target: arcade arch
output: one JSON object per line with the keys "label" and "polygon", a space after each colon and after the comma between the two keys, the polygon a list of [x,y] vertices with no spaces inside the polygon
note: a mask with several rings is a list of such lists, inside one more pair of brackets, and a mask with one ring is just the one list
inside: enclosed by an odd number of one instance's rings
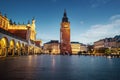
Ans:
{"label": "arcade arch", "polygon": [[7,56],[8,52],[8,43],[9,45],[8,40],[6,37],[4,37],[0,39],[0,56]]}
{"label": "arcade arch", "polygon": [[11,41],[10,39],[8,51],[8,55],[10,55],[14,56],[15,54],[14,55],[15,51],[15,42],[13,38]]}
{"label": "arcade arch", "polygon": [[15,52],[16,55],[21,55],[21,45],[19,40],[16,44],[16,52],[15,50],[16,54]]}

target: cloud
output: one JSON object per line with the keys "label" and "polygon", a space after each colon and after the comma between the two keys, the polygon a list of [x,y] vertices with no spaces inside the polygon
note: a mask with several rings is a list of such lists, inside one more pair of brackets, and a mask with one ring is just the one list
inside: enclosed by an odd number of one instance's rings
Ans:
{"label": "cloud", "polygon": [[120,14],[118,14],[113,16],[109,19],[112,20],[120,19]]}
{"label": "cloud", "polygon": [[80,21],[80,24],[84,24],[84,21]]}
{"label": "cloud", "polygon": [[112,0],[90,0],[91,7],[94,8],[95,8],[101,5],[104,5],[111,1]]}
{"label": "cloud", "polygon": [[83,43],[93,42],[98,40],[101,39],[108,37],[114,37],[115,35],[119,35],[120,33],[120,18],[117,17],[120,17],[120,16],[116,15],[114,17],[113,15],[110,19],[112,18],[112,21],[110,23],[106,24],[100,24],[92,25],[89,30],[88,30],[79,36],[83,39],[80,39],[85,42]]}

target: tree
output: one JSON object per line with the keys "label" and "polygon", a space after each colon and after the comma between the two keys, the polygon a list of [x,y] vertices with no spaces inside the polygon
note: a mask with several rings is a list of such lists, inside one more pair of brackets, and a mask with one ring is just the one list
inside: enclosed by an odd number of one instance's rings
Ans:
{"label": "tree", "polygon": [[111,53],[111,51],[108,47],[106,50],[105,48],[105,53],[106,55],[110,55]]}

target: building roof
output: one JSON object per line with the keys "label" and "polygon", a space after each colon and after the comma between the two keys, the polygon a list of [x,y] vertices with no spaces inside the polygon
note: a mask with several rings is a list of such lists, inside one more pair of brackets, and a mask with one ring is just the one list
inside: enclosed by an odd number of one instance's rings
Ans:
{"label": "building roof", "polygon": [[115,37],[111,38],[106,38],[99,40],[93,43],[96,43],[100,41],[109,42],[120,42],[120,35],[116,35]]}
{"label": "building roof", "polygon": [[40,47],[41,41],[35,41],[35,45],[39,47]]}
{"label": "building roof", "polygon": [[86,44],[80,43],[81,46],[86,46]]}
{"label": "building roof", "polygon": [[118,42],[120,42],[120,35],[117,35],[113,38]]}
{"label": "building roof", "polygon": [[8,30],[10,33],[14,33],[13,34],[22,38],[25,39],[27,38],[27,30],[17,30],[12,29]]}
{"label": "building roof", "polygon": [[71,44],[81,44],[78,42],[71,42]]}
{"label": "building roof", "polygon": [[59,41],[57,40],[52,40],[46,43],[45,44],[55,43],[59,43]]}
{"label": "building roof", "polygon": [[19,39],[23,41],[27,42],[27,40],[15,35],[15,34],[12,33],[8,31],[1,28],[0,27],[0,32],[4,34],[8,35],[17,39]]}

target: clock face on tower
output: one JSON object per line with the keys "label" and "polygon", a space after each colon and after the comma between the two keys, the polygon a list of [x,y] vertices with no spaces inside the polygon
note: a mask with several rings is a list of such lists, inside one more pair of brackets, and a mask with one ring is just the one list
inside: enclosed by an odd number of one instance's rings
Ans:
{"label": "clock face on tower", "polygon": [[67,24],[65,24],[64,27],[67,28],[70,26]]}

